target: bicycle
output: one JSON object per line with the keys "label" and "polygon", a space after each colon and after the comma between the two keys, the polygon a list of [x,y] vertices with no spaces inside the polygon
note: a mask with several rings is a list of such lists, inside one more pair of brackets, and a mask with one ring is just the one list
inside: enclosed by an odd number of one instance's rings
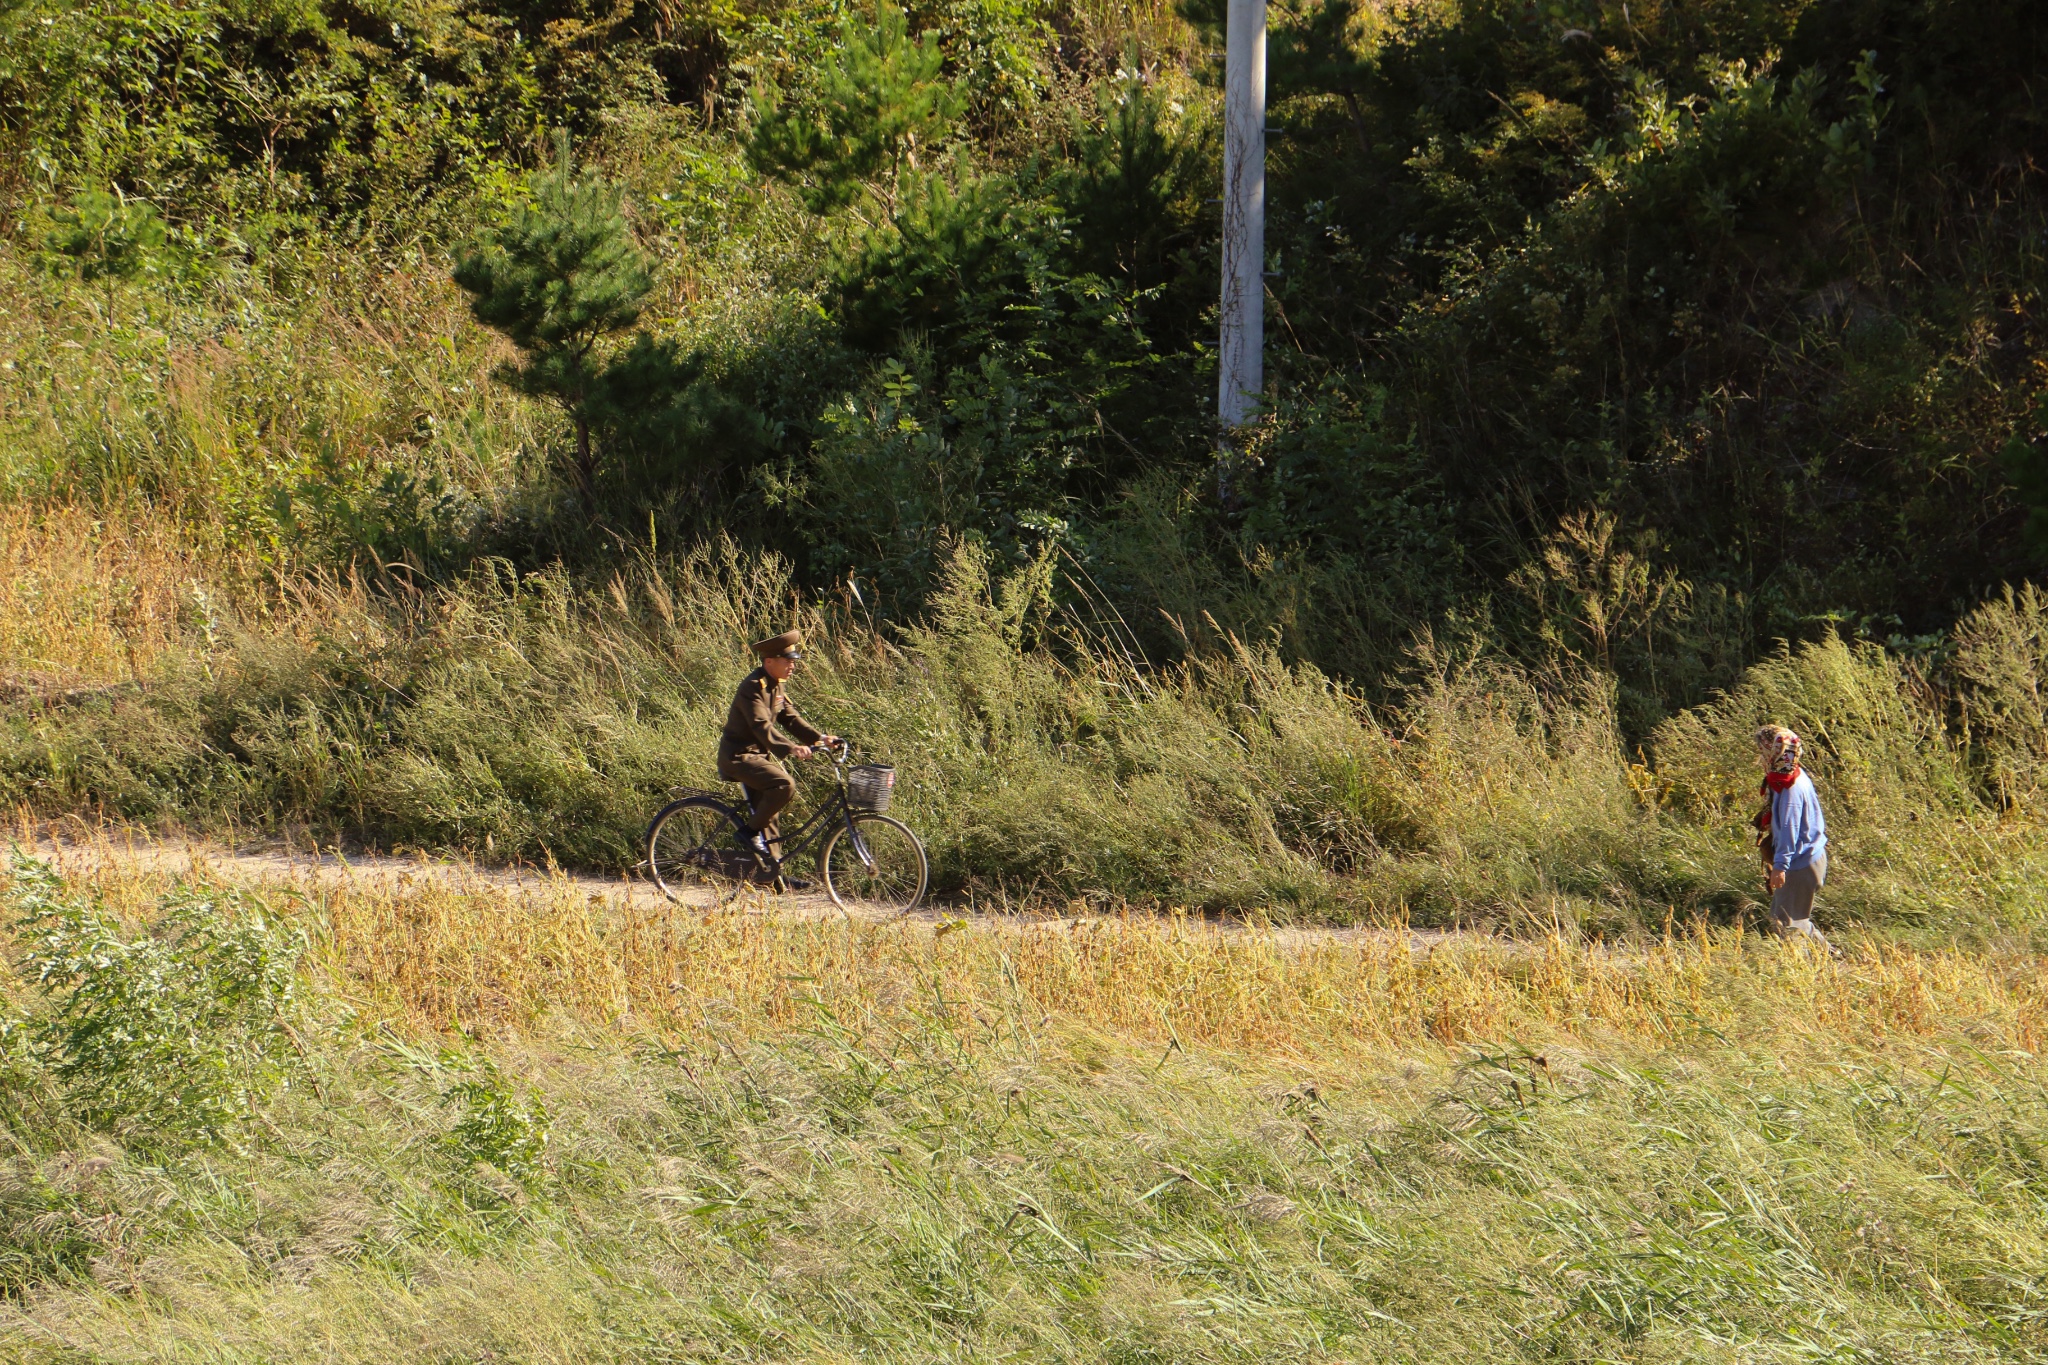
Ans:
{"label": "bicycle", "polygon": [[819,749],[833,759],[837,788],[796,831],[780,838],[781,854],[771,853],[767,864],[742,843],[746,809],[713,792],[689,788],[673,789],[678,797],[654,815],[646,834],[647,868],[661,891],[678,904],[719,907],[754,885],[788,891],[787,868],[816,842],[819,876],[833,902],[844,910],[877,909],[900,915],[915,909],[926,893],[929,871],[925,848],[906,824],[884,813],[893,793],[894,769],[875,765],[850,765],[851,746],[842,740],[836,747]]}

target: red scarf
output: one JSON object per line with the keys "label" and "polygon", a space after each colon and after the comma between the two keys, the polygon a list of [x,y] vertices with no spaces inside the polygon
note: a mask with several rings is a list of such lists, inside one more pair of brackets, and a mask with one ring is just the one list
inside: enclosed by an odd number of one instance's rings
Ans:
{"label": "red scarf", "polygon": [[1767,773],[1760,788],[1760,794],[1769,795],[1786,791],[1800,777],[1801,769],[1796,766],[1790,771],[1785,773]]}

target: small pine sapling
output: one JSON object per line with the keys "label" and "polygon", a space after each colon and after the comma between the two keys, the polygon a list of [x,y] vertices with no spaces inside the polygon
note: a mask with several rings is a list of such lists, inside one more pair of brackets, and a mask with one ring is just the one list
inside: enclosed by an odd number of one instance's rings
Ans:
{"label": "small pine sapling", "polygon": [[771,84],[758,97],[750,156],[760,170],[797,183],[808,207],[823,214],[852,205],[866,192],[877,193],[892,215],[902,177],[920,170],[919,157],[944,139],[964,107],[964,97],[940,79],[944,59],[934,33],[912,39],[903,10],[882,4],[872,26],[844,25],[837,50],[828,57],[812,98],[800,107],[790,104]]}
{"label": "small pine sapling", "polygon": [[477,234],[458,255],[453,278],[471,296],[475,319],[507,336],[522,352],[522,361],[501,371],[499,377],[521,391],[561,402],[575,425],[576,447],[572,477],[587,500],[593,493],[597,463],[592,441],[590,403],[601,369],[597,352],[604,339],[635,324],[653,287],[651,261],[635,239],[619,188],[595,173],[574,169],[566,135],[556,136],[556,164],[531,179],[532,203],[518,207],[505,222]]}
{"label": "small pine sapling", "polygon": [[110,327],[114,321],[114,287],[117,282],[131,280],[154,269],[156,254],[166,239],[165,223],[154,205],[145,200],[130,199],[116,187],[112,192],[95,190],[82,192],[74,198],[70,206],[53,213],[54,226],[45,240],[49,249],[73,261],[82,280],[104,285],[106,318]]}

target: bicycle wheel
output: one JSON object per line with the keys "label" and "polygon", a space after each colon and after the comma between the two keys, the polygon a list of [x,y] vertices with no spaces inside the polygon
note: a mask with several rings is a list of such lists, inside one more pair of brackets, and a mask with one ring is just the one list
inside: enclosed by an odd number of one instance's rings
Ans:
{"label": "bicycle wheel", "polygon": [[922,844],[907,826],[892,818],[870,812],[853,815],[858,846],[843,824],[833,830],[820,850],[819,861],[826,888],[836,904],[845,909],[896,914],[906,913],[919,905],[927,889],[928,863]]}
{"label": "bicycle wheel", "polygon": [[732,844],[736,813],[723,803],[709,797],[685,797],[662,809],[651,822],[646,837],[648,871],[662,891],[676,903],[702,908],[718,907],[730,900],[750,883],[758,865],[754,855]]}

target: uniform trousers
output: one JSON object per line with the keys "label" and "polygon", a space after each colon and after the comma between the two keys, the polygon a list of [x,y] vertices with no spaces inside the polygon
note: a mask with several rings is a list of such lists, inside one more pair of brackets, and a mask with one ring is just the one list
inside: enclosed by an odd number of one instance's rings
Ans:
{"label": "uniform trousers", "polygon": [[751,813],[750,826],[773,843],[779,839],[777,817],[791,802],[795,793],[795,784],[786,770],[771,755],[755,752],[730,753],[721,748],[718,758],[718,770],[722,779],[740,783],[747,792]]}

